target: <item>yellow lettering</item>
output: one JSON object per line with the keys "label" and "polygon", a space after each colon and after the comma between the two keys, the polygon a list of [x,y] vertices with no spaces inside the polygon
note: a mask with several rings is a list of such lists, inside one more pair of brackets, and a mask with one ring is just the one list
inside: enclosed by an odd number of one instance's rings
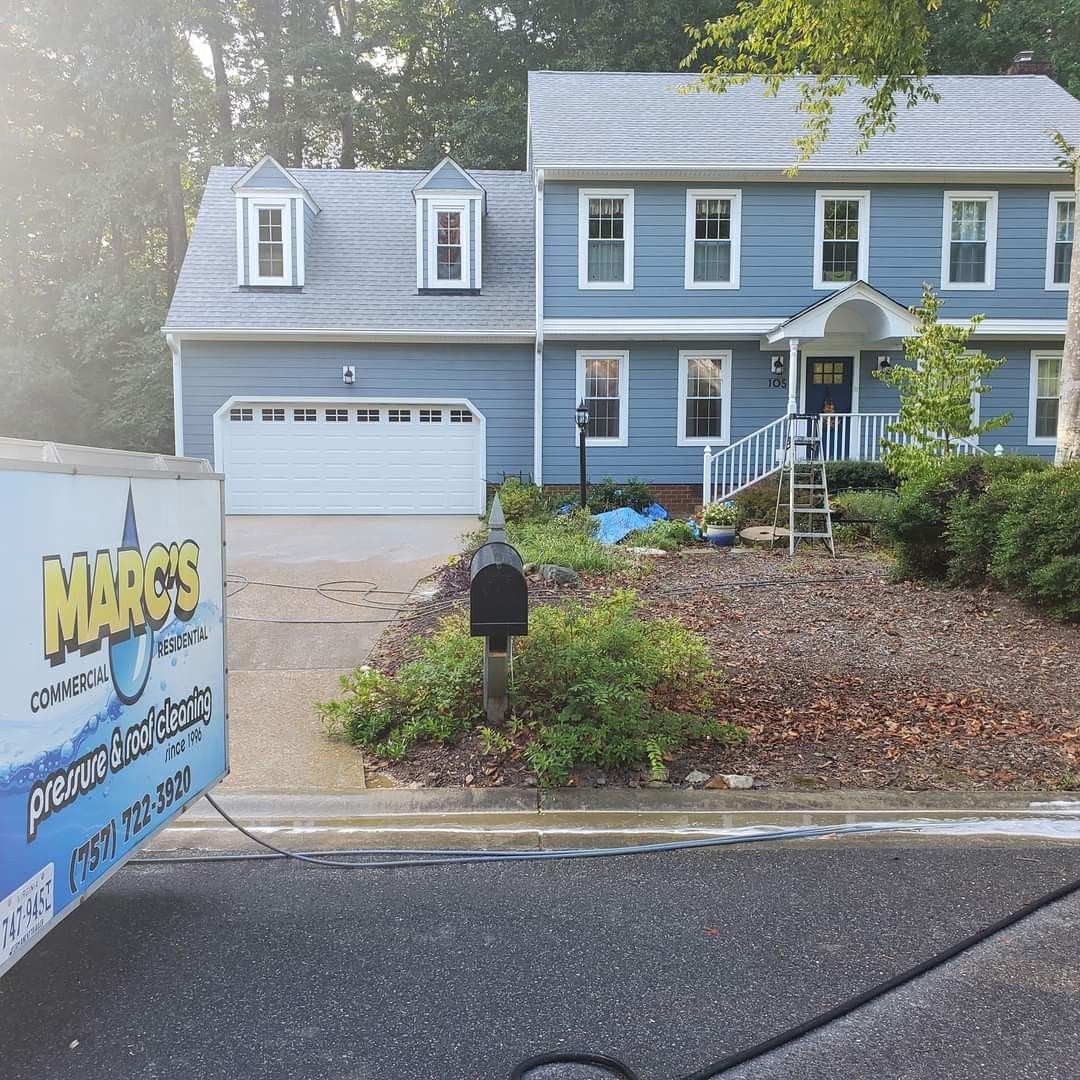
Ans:
{"label": "yellow lettering", "polygon": [[48,556],[43,559],[44,643],[45,656],[55,665],[64,659],[66,649],[77,645],[87,634],[89,607],[88,557],[84,552],[73,556],[69,575],[65,575],[60,556]]}
{"label": "yellow lettering", "polygon": [[195,613],[200,597],[200,580],[198,572],[199,546],[194,540],[187,540],[180,547],[178,557],[177,570],[179,586],[175,606],[177,615],[182,619],[187,620]]}
{"label": "yellow lettering", "polygon": [[81,646],[99,638],[109,636],[118,631],[120,619],[115,582],[111,558],[109,551],[99,551],[96,557],[93,575],[87,637],[80,641]]}
{"label": "yellow lettering", "polygon": [[142,606],[143,580],[143,565],[140,551],[133,549],[121,549],[118,553],[117,580],[118,606],[118,629],[122,631],[130,627],[141,629],[145,622]]}
{"label": "yellow lettering", "polygon": [[146,557],[143,584],[144,607],[148,620],[155,630],[163,626],[168,617],[171,606],[171,601],[167,591],[170,556],[169,550],[159,542],[151,548]]}

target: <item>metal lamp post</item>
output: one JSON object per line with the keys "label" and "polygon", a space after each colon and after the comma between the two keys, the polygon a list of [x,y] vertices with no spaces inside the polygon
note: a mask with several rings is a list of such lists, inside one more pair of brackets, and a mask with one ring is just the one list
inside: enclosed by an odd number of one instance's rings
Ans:
{"label": "metal lamp post", "polygon": [[589,420],[589,412],[583,398],[575,409],[575,420],[579,433],[579,472],[580,504],[583,509],[587,507],[586,454],[586,431]]}

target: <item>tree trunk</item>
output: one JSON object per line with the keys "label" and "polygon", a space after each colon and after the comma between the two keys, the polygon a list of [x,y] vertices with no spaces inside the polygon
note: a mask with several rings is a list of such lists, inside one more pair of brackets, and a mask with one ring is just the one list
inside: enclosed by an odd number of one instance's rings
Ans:
{"label": "tree trunk", "polygon": [[[1061,465],[1073,461],[1080,461],[1080,239],[1074,227],[1074,238],[1070,271],[1070,285],[1068,293],[1066,334],[1062,361],[1055,464]],[[1080,209],[1080,154],[1074,161],[1073,175],[1077,209]]]}
{"label": "tree trunk", "polygon": [[280,0],[262,0],[261,7],[265,54],[264,61],[267,73],[267,102],[266,141],[267,151],[283,164],[288,161],[287,130],[285,111],[284,78],[284,61],[282,49],[282,13]]}
{"label": "tree trunk", "polygon": [[174,50],[175,44],[171,27],[164,21],[154,21],[159,36],[158,49],[160,64],[158,83],[155,89],[158,134],[162,147],[160,166],[166,205],[167,247],[166,264],[170,293],[175,286],[185,254],[188,240],[181,170],[179,136],[174,113]]}
{"label": "tree trunk", "polygon": [[235,165],[235,149],[232,122],[232,110],[227,70],[222,42],[215,34],[208,39],[213,63],[215,88],[215,101],[217,114],[219,150],[222,164],[229,166]]}
{"label": "tree trunk", "polygon": [[340,168],[345,169],[354,169],[356,165],[356,151],[352,94],[351,89],[347,88],[342,90],[341,133],[341,139]]}

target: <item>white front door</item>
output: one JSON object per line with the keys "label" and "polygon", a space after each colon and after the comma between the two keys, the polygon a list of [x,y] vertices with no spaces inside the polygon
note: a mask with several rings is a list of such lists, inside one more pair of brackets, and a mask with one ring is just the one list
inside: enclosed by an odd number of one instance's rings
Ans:
{"label": "white front door", "polygon": [[219,414],[220,451],[219,464],[226,476],[226,512],[240,514],[445,514],[481,513],[483,508],[484,436],[482,419],[465,403],[360,401],[252,401],[233,401]]}

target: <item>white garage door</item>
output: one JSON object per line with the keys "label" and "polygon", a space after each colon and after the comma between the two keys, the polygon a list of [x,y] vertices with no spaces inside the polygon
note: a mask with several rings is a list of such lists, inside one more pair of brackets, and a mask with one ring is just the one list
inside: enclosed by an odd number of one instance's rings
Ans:
{"label": "white garage door", "polygon": [[254,400],[230,404],[221,416],[219,429],[226,485],[227,511],[240,514],[401,514],[478,513],[482,512],[483,424],[465,403],[411,402],[284,402]]}

